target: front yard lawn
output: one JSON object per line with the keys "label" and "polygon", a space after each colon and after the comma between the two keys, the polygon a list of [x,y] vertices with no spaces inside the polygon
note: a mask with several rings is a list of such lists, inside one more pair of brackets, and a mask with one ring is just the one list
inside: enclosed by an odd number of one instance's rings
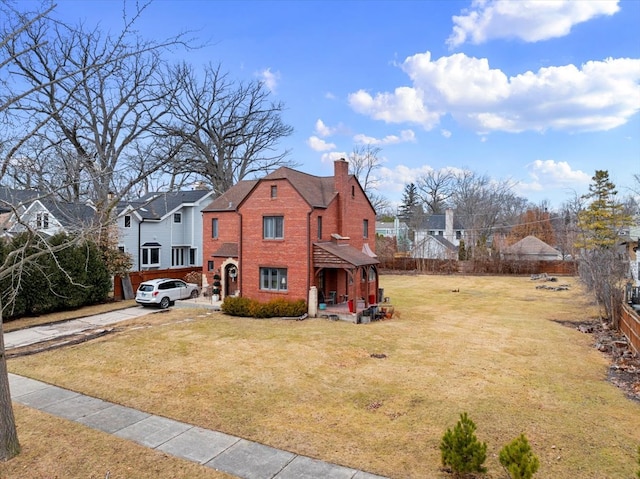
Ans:
{"label": "front yard lawn", "polygon": [[[10,371],[141,410],[232,434],[309,456],[395,478],[448,478],[452,475],[441,470],[439,444],[446,428],[453,427],[463,411],[477,424],[477,437],[488,444],[487,479],[507,477],[498,460],[499,449],[524,432],[541,463],[537,478],[632,478],[636,470],[640,423],[640,404],[626,398],[624,392],[607,382],[608,358],[593,348],[593,338],[559,322],[591,320],[598,314],[573,278],[558,278],[571,286],[567,292],[536,289],[537,282],[521,277],[409,276],[382,275],[381,285],[397,311],[392,320],[359,325],[313,318],[304,321],[243,319],[201,309],[176,309],[135,319],[115,334],[69,348],[9,360]],[[22,455],[0,468],[30,468]],[[49,432],[51,454],[56,454],[56,432]],[[19,428],[39,428],[38,422],[22,423],[18,413]],[[159,469],[151,478],[177,477]],[[21,435],[37,442],[37,437],[24,431]],[[78,427],[62,420],[59,427]],[[51,471],[51,477],[65,477],[61,472]]]}

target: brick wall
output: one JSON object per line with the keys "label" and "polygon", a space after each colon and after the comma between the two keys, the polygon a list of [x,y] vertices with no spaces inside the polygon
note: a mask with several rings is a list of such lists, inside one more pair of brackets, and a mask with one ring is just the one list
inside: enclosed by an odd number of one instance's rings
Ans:
{"label": "brick wall", "polygon": [[[240,270],[243,280],[241,287],[243,296],[265,302],[279,296],[289,299],[306,299],[309,287],[309,278],[307,274],[309,268],[310,254],[308,239],[310,235],[310,207],[286,179],[279,179],[260,183],[242,205],[239,211],[242,217],[242,245]],[[288,283],[286,292],[274,292],[260,290],[260,267],[287,268]],[[263,235],[263,216],[284,216],[284,238],[264,240]],[[271,186],[278,188],[276,198],[271,197]]]}
{"label": "brick wall", "polygon": [[[211,255],[218,250],[224,243],[239,243],[240,219],[239,214],[234,211],[221,211],[219,212],[204,212],[203,215],[203,272],[206,276],[207,282],[209,285],[213,283],[213,276],[216,271],[219,270],[221,265],[227,258],[215,257]],[[212,238],[212,219],[218,218],[218,238]],[[208,271],[208,261],[214,261],[214,270]]]}

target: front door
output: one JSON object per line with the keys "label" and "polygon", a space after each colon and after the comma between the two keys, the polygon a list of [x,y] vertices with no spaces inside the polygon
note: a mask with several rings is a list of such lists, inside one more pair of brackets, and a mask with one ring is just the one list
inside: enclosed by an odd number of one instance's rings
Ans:
{"label": "front door", "polygon": [[238,269],[236,265],[232,264],[228,264],[225,268],[225,296],[236,296],[238,289]]}

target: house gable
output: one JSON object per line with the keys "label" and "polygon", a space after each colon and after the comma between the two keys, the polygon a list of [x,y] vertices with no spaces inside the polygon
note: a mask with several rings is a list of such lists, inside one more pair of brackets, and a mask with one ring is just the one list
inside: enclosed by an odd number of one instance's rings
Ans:
{"label": "house gable", "polygon": [[[212,283],[214,273],[221,274],[224,283],[224,268],[232,264],[240,271],[237,279],[241,295],[264,301],[283,294],[290,299],[307,299],[310,287],[319,280],[318,274],[323,268],[314,262],[322,253],[332,258],[332,266],[337,260],[341,266],[331,267],[330,280],[333,288],[342,285],[341,297],[347,297],[346,291],[353,282],[355,272],[365,264],[367,269],[378,262],[375,256],[375,211],[355,177],[348,174],[348,163],[342,159],[334,163],[334,177],[317,177],[285,167],[280,168],[260,180],[240,182],[203,209],[205,262],[213,264],[213,269],[205,268],[206,283]],[[331,248],[332,237],[339,237],[346,247],[337,251],[350,253],[346,256],[358,259],[350,262],[345,256],[333,254],[323,247]],[[370,280],[367,272],[365,279],[367,288]]]}
{"label": "house gable", "polygon": [[[191,266],[202,266],[202,227],[202,205],[206,203],[213,193],[209,190],[187,190],[183,191],[150,193],[137,200],[121,205],[117,221],[119,232],[119,246],[132,256],[134,270],[179,268]],[[158,261],[151,261],[152,257]]]}

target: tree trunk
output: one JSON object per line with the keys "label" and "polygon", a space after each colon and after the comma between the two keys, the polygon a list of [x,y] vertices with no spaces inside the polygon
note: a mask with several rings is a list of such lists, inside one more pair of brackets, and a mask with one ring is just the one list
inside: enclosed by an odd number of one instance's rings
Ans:
{"label": "tree trunk", "polygon": [[6,461],[14,457],[19,454],[20,449],[10,393],[8,373],[5,353],[4,336],[2,326],[1,304],[0,307],[0,461]]}

